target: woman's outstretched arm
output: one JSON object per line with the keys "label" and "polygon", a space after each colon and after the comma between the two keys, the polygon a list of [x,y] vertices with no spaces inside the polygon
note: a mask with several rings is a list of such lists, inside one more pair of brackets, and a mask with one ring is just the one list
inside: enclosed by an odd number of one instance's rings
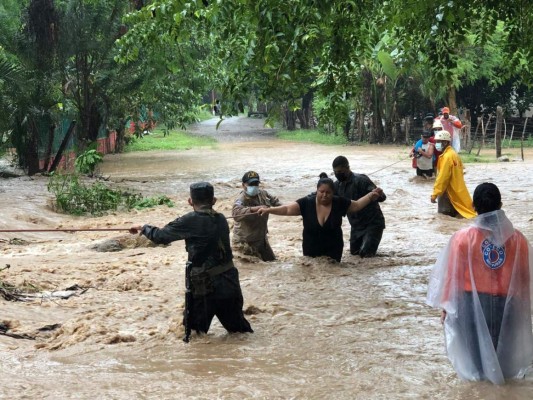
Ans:
{"label": "woman's outstretched arm", "polygon": [[262,208],[258,210],[259,215],[271,214],[285,216],[294,216],[301,215],[299,204],[296,202],[292,202],[285,205],[274,207],[266,208]]}

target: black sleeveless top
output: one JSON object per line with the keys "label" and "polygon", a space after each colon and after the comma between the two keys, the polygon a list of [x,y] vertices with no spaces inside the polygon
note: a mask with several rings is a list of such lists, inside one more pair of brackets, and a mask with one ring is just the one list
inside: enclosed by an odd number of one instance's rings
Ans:
{"label": "black sleeveless top", "polygon": [[342,227],[342,219],[346,214],[351,202],[350,200],[342,197],[333,196],[332,202],[332,206],[330,214],[322,226],[319,224],[316,209],[316,195],[309,195],[297,200],[303,219],[303,255],[313,257],[328,256],[338,261],[341,260],[344,245]]}

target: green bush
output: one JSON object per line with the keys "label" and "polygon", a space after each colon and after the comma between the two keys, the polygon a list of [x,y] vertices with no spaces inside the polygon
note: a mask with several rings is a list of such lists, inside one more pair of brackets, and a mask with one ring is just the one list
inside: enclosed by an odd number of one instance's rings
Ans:
{"label": "green bush", "polygon": [[87,150],[78,156],[75,161],[75,167],[77,172],[91,176],[93,176],[97,165],[103,162],[103,154],[98,152],[95,148],[90,148],[92,149]]}
{"label": "green bush", "polygon": [[80,182],[80,177],[76,174],[65,174],[55,173],[51,175],[48,184],[48,191],[52,193],[55,197],[55,203],[57,210],[74,215],[102,215],[109,211],[113,211],[121,208],[126,210],[146,208],[164,204],[171,208],[174,204],[167,196],[161,196],[153,198],[144,198],[139,194],[123,191],[111,189],[101,182],[97,181],[89,185]]}

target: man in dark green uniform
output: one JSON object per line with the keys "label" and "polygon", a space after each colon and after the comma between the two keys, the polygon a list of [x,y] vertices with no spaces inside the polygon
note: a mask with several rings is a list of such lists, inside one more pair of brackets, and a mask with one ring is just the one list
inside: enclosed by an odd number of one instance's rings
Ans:
{"label": "man in dark green uniform", "polygon": [[244,303],[239,281],[238,272],[233,263],[233,256],[230,244],[228,224],[224,215],[216,212],[212,207],[216,202],[213,186],[205,181],[190,185],[190,197],[188,201],[194,210],[160,228],[149,225],[130,227],[131,234],[139,232],[155,243],[160,244],[167,244],[177,240],[184,240],[190,266],[190,289],[192,293],[191,304],[187,304],[187,311],[184,322],[186,329],[204,333],[208,332],[212,320],[215,315],[228,332],[253,332],[249,322],[245,319],[242,309]]}
{"label": "man in dark green uniform", "polygon": [[[350,242],[350,252],[354,255],[358,254],[361,257],[371,257],[375,256],[385,228],[385,220],[378,202],[386,201],[386,196],[383,192],[377,202],[373,202],[361,210],[355,213],[348,214],[348,219],[351,225]],[[335,183],[335,195],[347,198],[351,200],[357,200],[364,196],[376,188],[376,186],[365,174],[356,174],[351,171],[347,158],[343,156],[339,156],[334,159],[332,166],[337,180]]]}

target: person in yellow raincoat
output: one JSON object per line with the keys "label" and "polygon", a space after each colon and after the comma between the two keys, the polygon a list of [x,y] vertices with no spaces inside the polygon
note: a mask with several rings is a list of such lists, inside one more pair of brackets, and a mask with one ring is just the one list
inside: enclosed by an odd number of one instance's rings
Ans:
{"label": "person in yellow raincoat", "polygon": [[465,218],[472,218],[477,215],[473,207],[472,198],[465,185],[462,160],[451,146],[451,136],[449,132],[445,131],[437,131],[435,137],[435,149],[443,153],[439,156],[438,165],[437,177],[434,184],[433,192],[431,196],[431,202],[434,203],[438,202],[438,212],[447,215],[455,217],[461,216]]}

